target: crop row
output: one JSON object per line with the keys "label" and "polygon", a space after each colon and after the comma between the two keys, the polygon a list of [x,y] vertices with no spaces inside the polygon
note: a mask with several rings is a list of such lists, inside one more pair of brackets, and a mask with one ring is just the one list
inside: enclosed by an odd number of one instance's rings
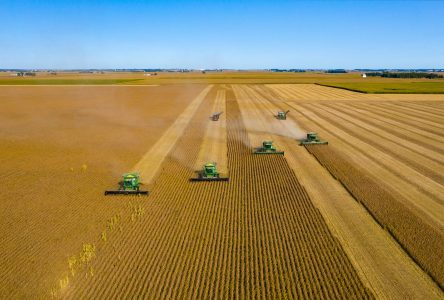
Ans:
{"label": "crop row", "polygon": [[306,146],[309,152],[314,155],[317,159],[334,177],[338,179],[357,200],[362,203],[380,224],[391,233],[420,266],[434,278],[442,288],[444,283],[444,269],[443,252],[444,236],[440,230],[435,228],[427,223],[413,211],[398,201],[398,198],[403,196],[397,194],[392,191],[387,191],[372,178],[362,171],[362,167],[351,164],[348,160],[335,151],[327,147]]}
{"label": "crop row", "polygon": [[94,278],[78,279],[66,295],[73,298],[116,298],[141,297],[153,299],[178,298],[372,298],[371,292],[363,285],[338,241],[332,235],[318,210],[312,204],[305,190],[299,183],[283,156],[252,156],[237,103],[231,90],[227,94],[227,127],[228,161],[230,182],[212,182],[190,183],[187,179],[194,175],[192,166],[197,157],[196,145],[200,145],[206,128],[200,124],[210,114],[211,100],[202,104],[170,156],[164,162],[162,172],[153,186],[151,194],[144,203],[144,215],[121,233],[117,242],[109,241],[93,262]]}

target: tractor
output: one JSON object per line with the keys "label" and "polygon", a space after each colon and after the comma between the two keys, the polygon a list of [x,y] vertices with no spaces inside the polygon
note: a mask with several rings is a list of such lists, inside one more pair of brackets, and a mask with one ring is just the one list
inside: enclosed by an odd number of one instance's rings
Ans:
{"label": "tractor", "polygon": [[148,195],[148,191],[144,191],[140,190],[140,178],[138,173],[126,173],[122,175],[122,180],[119,184],[119,189],[117,190],[109,190],[105,191],[105,195]]}
{"label": "tractor", "polygon": [[315,132],[308,132],[307,135],[306,139],[304,139],[300,141],[300,145],[328,145],[328,142],[323,140],[320,140]]}
{"label": "tractor", "polygon": [[230,179],[226,177],[220,177],[220,173],[218,172],[216,167],[216,163],[208,163],[204,165],[202,170],[198,172],[198,177],[196,178],[192,178],[189,180],[193,182],[202,181],[227,181]]}
{"label": "tractor", "polygon": [[278,154],[283,155],[284,153],[284,151],[277,151],[275,147],[273,146],[273,142],[271,141],[263,141],[262,146],[263,147],[256,148],[253,153],[256,154]]}

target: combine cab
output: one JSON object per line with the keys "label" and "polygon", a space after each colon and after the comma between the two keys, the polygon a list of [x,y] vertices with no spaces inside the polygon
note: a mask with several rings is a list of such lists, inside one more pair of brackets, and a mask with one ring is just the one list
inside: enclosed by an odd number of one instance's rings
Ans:
{"label": "combine cab", "polygon": [[189,180],[193,182],[202,181],[227,181],[230,179],[226,177],[220,177],[220,175],[216,167],[216,163],[208,163],[206,164],[205,164],[202,170],[198,172],[198,177],[196,178],[192,178]]}
{"label": "combine cab", "polygon": [[135,173],[126,173],[122,175],[123,179],[120,183],[119,182],[120,186],[118,190],[109,190],[105,191],[105,195],[148,195],[148,191],[141,191],[139,188],[140,185],[139,174]]}
{"label": "combine cab", "polygon": [[223,112],[217,112],[219,113],[215,113],[210,117],[212,121],[218,121],[220,116]]}
{"label": "combine cab", "polygon": [[284,151],[277,151],[275,147],[273,146],[273,142],[271,141],[263,141],[262,146],[263,147],[256,148],[254,152],[254,154],[278,154],[283,155],[284,153]]}
{"label": "combine cab", "polygon": [[308,132],[307,135],[306,139],[304,139],[300,141],[300,145],[328,145],[328,142],[323,140],[320,140],[315,132]]}
{"label": "combine cab", "polygon": [[287,115],[289,112],[289,110],[285,111],[286,112],[282,111],[279,111],[277,115],[276,116],[277,119],[280,120],[286,120],[287,116]]}

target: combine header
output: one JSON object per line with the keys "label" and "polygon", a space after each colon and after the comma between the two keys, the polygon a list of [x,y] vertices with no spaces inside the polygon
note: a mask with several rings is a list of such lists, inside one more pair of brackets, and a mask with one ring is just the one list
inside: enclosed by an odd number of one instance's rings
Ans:
{"label": "combine header", "polygon": [[315,132],[308,132],[307,135],[306,139],[304,139],[300,141],[300,145],[328,145],[328,142],[323,140],[320,140]]}
{"label": "combine header", "polygon": [[204,181],[227,181],[230,179],[226,177],[220,177],[220,175],[216,167],[216,163],[208,163],[206,164],[205,164],[202,170],[198,172],[198,177],[196,178],[192,178],[189,180],[193,182]]}
{"label": "combine header", "polygon": [[279,111],[277,115],[276,116],[277,119],[280,120],[286,120],[287,116],[287,115],[290,111],[288,109],[287,111],[283,112],[285,111]]}
{"label": "combine header", "polygon": [[122,175],[123,179],[119,184],[120,186],[118,190],[109,190],[105,191],[105,195],[148,195],[148,191],[141,191],[139,188],[140,185],[139,174],[135,173],[126,173]]}
{"label": "combine header", "polygon": [[271,141],[263,141],[262,146],[263,147],[256,148],[254,152],[252,153],[257,154],[277,154],[284,155],[284,151],[277,151],[275,147],[273,146],[273,142]]}
{"label": "combine header", "polygon": [[218,121],[220,116],[223,112],[219,112],[217,113],[213,113],[212,117],[211,115],[211,120],[214,121]]}

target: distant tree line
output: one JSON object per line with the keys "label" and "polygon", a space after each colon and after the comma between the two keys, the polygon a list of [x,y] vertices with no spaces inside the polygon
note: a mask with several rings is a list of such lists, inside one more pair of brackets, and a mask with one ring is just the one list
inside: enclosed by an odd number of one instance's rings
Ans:
{"label": "distant tree line", "polygon": [[306,70],[302,69],[270,69],[270,71],[275,72],[292,72],[299,73],[306,72]]}
{"label": "distant tree line", "polygon": [[17,72],[17,76],[21,77],[24,76],[36,76],[36,73],[34,72]]}
{"label": "distant tree line", "polygon": [[326,73],[347,73],[347,71],[343,69],[330,69],[332,70],[327,70]]}
{"label": "distant tree line", "polygon": [[444,76],[439,74],[422,72],[370,72],[365,74],[368,76],[391,78],[426,78],[431,79],[440,78],[444,78]]}

